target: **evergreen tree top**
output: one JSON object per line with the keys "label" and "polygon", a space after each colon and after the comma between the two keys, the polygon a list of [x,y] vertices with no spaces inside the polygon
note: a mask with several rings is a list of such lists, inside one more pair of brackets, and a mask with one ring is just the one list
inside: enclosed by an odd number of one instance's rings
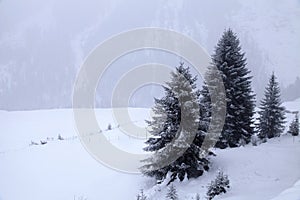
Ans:
{"label": "evergreen tree top", "polygon": [[197,88],[196,87],[197,76],[193,76],[190,71],[190,67],[184,67],[184,63],[182,62],[181,61],[179,66],[175,68],[175,71],[172,71],[171,74],[171,81],[167,82],[166,84],[171,88],[170,86],[176,81],[179,81],[175,79],[177,78],[178,80],[178,76],[181,76],[182,79],[186,79],[183,81],[187,81],[191,88],[193,89]]}
{"label": "evergreen tree top", "polygon": [[242,66],[246,65],[246,59],[244,58],[244,54],[241,50],[240,42],[236,34],[230,29],[226,30],[225,30],[222,36],[219,40],[216,47],[215,48],[215,52],[212,57],[213,60],[216,65],[223,65],[225,61],[228,66],[234,65]]}
{"label": "evergreen tree top", "polygon": [[263,100],[262,101],[262,105],[266,104],[267,102],[271,102],[276,104],[279,105],[282,103],[280,97],[280,89],[279,84],[277,80],[277,78],[273,72],[270,78],[267,86],[265,90],[265,96]]}

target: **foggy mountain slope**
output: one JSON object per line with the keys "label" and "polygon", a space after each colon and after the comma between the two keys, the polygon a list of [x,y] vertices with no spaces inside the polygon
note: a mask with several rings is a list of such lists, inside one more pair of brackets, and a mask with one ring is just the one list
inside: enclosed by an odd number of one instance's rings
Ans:
{"label": "foggy mountain slope", "polygon": [[[0,68],[0,109],[13,110],[70,107],[72,91],[75,78],[82,61],[95,46],[117,33],[135,28],[150,26],[166,28],[181,32],[191,37],[200,43],[211,54],[223,30],[230,27],[236,32],[241,40],[242,46],[248,60],[248,65],[254,77],[254,89],[260,95],[270,73],[274,70],[277,74],[283,86],[293,83],[300,74],[299,67],[300,59],[296,53],[300,46],[300,38],[296,37],[300,32],[300,24],[297,20],[300,16],[300,2],[295,0],[283,1],[274,1],[270,0],[262,2],[258,1],[248,3],[241,0],[222,1],[218,0],[187,3],[181,0],[173,1],[167,1],[157,0],[149,2],[131,1],[100,1],[91,0],[83,2],[48,0],[42,3],[36,0],[21,2],[14,0],[2,0],[0,4]],[[120,76],[136,65],[152,61],[162,62],[173,66],[178,64],[179,59],[174,56],[164,55],[157,53],[148,54],[136,53],[113,64],[109,72],[100,83],[96,99],[98,106],[105,107],[110,106],[111,90]],[[133,101],[135,106],[147,106],[152,103],[144,99],[157,94],[154,88],[152,94],[145,97],[147,91],[141,90]]]}

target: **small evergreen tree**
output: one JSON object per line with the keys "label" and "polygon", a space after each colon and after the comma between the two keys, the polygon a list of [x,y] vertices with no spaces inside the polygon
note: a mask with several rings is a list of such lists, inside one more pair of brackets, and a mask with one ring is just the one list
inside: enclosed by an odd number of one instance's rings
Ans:
{"label": "small evergreen tree", "polygon": [[[151,121],[147,121],[150,129],[149,131],[152,136],[146,142],[147,146],[143,150],[157,153],[159,154],[155,154],[149,159],[143,161],[148,163],[141,168],[142,172],[148,176],[154,177],[160,182],[164,180],[169,171],[171,176],[169,184],[177,178],[181,181],[186,177],[189,178],[195,178],[201,176],[205,170],[209,169],[209,163],[207,158],[200,157],[201,145],[204,139],[203,132],[198,130],[199,124],[199,92],[196,88],[196,82],[197,78],[192,76],[188,68],[185,68],[182,62],[171,75],[171,81],[166,83],[167,84],[163,88],[165,91],[165,96],[160,99],[155,99],[155,107],[153,108],[154,116]],[[157,163],[162,162],[167,159],[175,156],[179,158],[165,166],[154,169],[153,160]],[[174,139],[177,143],[172,143]],[[192,142],[187,143],[188,139]],[[183,154],[180,153],[183,149]]]}
{"label": "small evergreen tree", "polygon": [[147,200],[147,197],[144,193],[143,189],[141,189],[140,194],[137,195],[137,200]]}
{"label": "small evergreen tree", "polygon": [[230,183],[227,175],[224,175],[224,173],[220,171],[219,170],[217,177],[209,184],[207,194],[207,199],[210,200],[211,200],[216,196],[223,193],[226,193],[228,188],[230,188]]}
{"label": "small evergreen tree", "polygon": [[64,139],[60,134],[58,136],[58,140],[64,140]]}
{"label": "small evergreen tree", "polygon": [[288,132],[290,134],[293,136],[298,136],[299,134],[299,121],[298,114],[296,114],[295,118],[290,125]]}
{"label": "small evergreen tree", "polygon": [[200,195],[197,193],[195,197],[195,200],[200,200]]}
{"label": "small evergreen tree", "polygon": [[177,191],[174,185],[172,183],[171,186],[170,186],[167,194],[166,197],[167,200],[178,200],[178,196]]}
{"label": "small evergreen tree", "polygon": [[[239,40],[232,30],[228,29],[223,34],[217,45],[215,52],[212,56],[213,64],[222,74],[226,97],[226,115],[224,127],[220,137],[216,145],[217,148],[237,147],[243,144],[251,142],[251,136],[254,134],[253,119],[255,103],[255,96],[252,91],[251,86],[251,79],[250,72],[246,67],[246,60],[244,57],[244,52],[242,54]],[[201,103],[204,107],[206,109],[204,118],[207,126],[207,122],[209,122],[211,114],[211,103],[209,91],[209,87],[213,87],[215,84],[211,79],[214,72],[213,68],[209,66],[207,73],[208,78],[205,79],[210,83],[205,83],[201,92]]]}
{"label": "small evergreen tree", "polygon": [[278,82],[276,81],[276,77],[273,73],[265,90],[265,96],[263,100],[261,101],[259,115],[258,131],[259,131],[258,137],[262,140],[264,141],[268,138],[279,137],[280,135],[283,131],[285,127],[284,128],[285,120],[285,109],[281,104],[280,94],[280,90]]}
{"label": "small evergreen tree", "polygon": [[107,130],[112,130],[112,125],[110,124],[108,124]]}

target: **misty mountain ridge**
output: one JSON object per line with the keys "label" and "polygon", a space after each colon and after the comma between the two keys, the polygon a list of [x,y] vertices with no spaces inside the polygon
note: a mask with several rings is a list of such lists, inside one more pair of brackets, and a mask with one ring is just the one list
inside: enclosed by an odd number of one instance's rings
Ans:
{"label": "misty mountain ridge", "polygon": [[[182,0],[172,1],[155,0],[150,2],[130,1],[125,2],[116,0],[107,2],[91,0],[84,2],[49,0],[41,2],[34,0],[23,2],[15,0],[2,0],[0,4],[0,22],[2,29],[0,33],[0,109],[9,110],[17,110],[63,108],[72,106],[72,94],[74,82],[80,66],[85,58],[93,48],[111,36],[131,29],[143,27],[159,27],[174,30],[189,36],[198,42],[211,54],[220,36],[226,28],[231,27],[241,40],[242,49],[246,54],[248,66],[253,76],[253,87],[257,95],[257,100],[261,99],[265,85],[272,71],[276,73],[282,86],[283,98],[287,100],[292,100],[299,97],[297,87],[287,87],[297,81],[300,74],[298,50],[300,46],[300,24],[298,20],[300,16],[300,1],[292,0],[282,2],[269,0],[247,2],[240,0],[221,1],[217,0],[206,2],[193,1],[188,3]],[[180,58],[170,54],[153,51],[143,52],[135,52],[113,63],[99,84],[95,99],[97,107],[110,107],[110,100],[113,88],[120,77],[129,70],[140,64],[151,62],[163,63],[174,67],[178,65]],[[161,89],[156,86],[148,86],[141,89],[134,94],[130,102],[130,106],[143,107],[150,107],[153,103],[153,97],[161,94]]]}

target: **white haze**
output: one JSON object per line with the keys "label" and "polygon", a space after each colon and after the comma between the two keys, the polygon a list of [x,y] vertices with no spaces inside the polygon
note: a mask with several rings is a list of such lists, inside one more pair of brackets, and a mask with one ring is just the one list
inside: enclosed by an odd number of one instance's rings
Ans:
{"label": "white haze", "polygon": [[[57,0],[47,0],[43,1],[35,0],[1,0],[0,6],[0,109],[12,110],[36,109],[70,107],[72,103],[71,99],[73,86],[76,75],[83,60],[93,48],[114,34],[135,28],[151,26],[166,28],[178,31],[191,37],[200,43],[211,54],[220,36],[225,29],[231,27],[238,35],[248,60],[248,66],[252,72],[254,89],[260,99],[263,93],[263,89],[271,72],[275,71],[282,86],[285,87],[293,83],[300,74],[300,59],[299,55],[300,43],[300,2],[295,0],[258,0],[252,1],[236,0],[186,1],[182,0],[124,1],[113,0],[107,1],[89,0],[85,1]],[[110,107],[111,91],[119,77],[138,64],[155,61],[173,66],[177,65],[180,59],[166,53],[162,55],[158,52],[134,53],[114,63],[99,85],[96,100],[98,107]],[[132,106],[148,106],[152,104],[152,97],[160,94],[160,90],[155,86],[150,89],[142,89],[136,93],[131,102]]]}

